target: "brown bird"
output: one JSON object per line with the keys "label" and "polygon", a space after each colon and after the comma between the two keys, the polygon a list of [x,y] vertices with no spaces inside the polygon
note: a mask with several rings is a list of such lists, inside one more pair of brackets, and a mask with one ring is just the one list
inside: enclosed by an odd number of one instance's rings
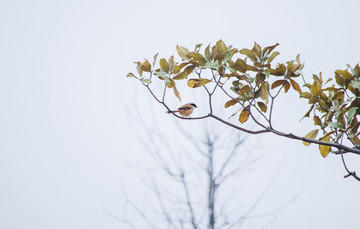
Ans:
{"label": "brown bird", "polygon": [[187,103],[189,104],[185,104],[180,107],[176,110],[172,111],[167,111],[167,113],[174,113],[178,112],[181,116],[186,117],[190,116],[193,112],[194,108],[197,108],[196,104],[192,103]]}

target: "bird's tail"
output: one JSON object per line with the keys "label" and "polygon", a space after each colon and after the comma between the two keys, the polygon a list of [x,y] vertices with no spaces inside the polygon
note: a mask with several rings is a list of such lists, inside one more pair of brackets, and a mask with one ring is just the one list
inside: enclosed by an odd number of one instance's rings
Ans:
{"label": "bird's tail", "polygon": [[169,113],[170,114],[171,113],[175,113],[179,111],[167,111],[167,113]]}

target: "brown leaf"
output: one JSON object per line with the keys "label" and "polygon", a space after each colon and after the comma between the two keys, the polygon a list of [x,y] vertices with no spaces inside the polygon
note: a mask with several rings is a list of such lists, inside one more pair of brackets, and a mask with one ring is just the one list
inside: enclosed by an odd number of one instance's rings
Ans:
{"label": "brown leaf", "polygon": [[267,62],[265,63],[270,64],[273,60],[274,58],[280,54],[280,53],[276,51],[277,52],[273,52],[267,60]]}
{"label": "brown leaf", "polygon": [[236,69],[241,72],[244,73],[245,73],[247,69],[247,65],[246,65],[245,61],[241,60],[243,59],[238,58],[235,63],[235,69]]}
{"label": "brown leaf", "polygon": [[292,86],[294,90],[296,90],[299,94],[300,96],[302,92],[300,87],[298,83],[292,79],[290,79],[291,86]]}
{"label": "brown leaf", "polygon": [[290,84],[287,80],[284,85],[285,93],[287,93],[290,88]]}
{"label": "brown leaf", "polygon": [[264,103],[260,102],[257,102],[257,104],[260,108],[262,112],[266,113],[267,109],[267,107]]}
{"label": "brown leaf", "polygon": [[315,125],[321,126],[322,124],[322,123],[321,119],[317,116],[315,115],[313,118]]}
{"label": "brown leaf", "polygon": [[251,91],[251,87],[248,85],[244,85],[246,86],[242,87],[238,93],[239,95],[240,93],[240,95],[245,93]]}
{"label": "brown leaf", "polygon": [[272,84],[271,89],[273,89],[284,84],[284,83],[288,81],[285,80],[278,80],[276,81]]}

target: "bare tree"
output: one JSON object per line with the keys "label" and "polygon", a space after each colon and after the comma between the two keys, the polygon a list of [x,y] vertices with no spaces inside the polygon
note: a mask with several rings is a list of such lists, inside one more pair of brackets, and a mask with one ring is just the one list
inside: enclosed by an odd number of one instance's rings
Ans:
{"label": "bare tree", "polygon": [[[207,123],[197,131],[188,131],[187,127],[175,121],[174,127],[179,135],[176,141],[171,141],[170,137],[143,122],[140,117],[132,116],[137,124],[141,123],[142,130],[137,133],[150,157],[156,162],[157,168],[145,168],[146,174],[145,182],[151,194],[150,200],[151,210],[140,207],[133,202],[127,194],[124,195],[124,203],[132,212],[139,216],[146,225],[151,228],[191,228],[195,229],[206,228],[210,229],[221,228],[239,228],[249,217],[268,188],[271,182],[250,208],[246,209],[241,208],[236,204],[232,204],[234,199],[239,199],[237,189],[241,187],[240,177],[259,162],[262,155],[254,154],[252,145],[248,142],[244,135],[239,132],[217,126],[213,123]],[[137,228],[135,222],[126,218],[117,216],[110,211],[107,212],[131,228]],[[137,115],[141,112],[133,112]],[[245,202],[246,198],[242,197]]]}

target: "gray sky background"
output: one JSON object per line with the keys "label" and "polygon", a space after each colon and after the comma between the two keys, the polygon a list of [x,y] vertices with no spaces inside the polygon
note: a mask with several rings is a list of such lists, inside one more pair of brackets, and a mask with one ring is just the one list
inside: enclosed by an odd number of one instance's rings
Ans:
{"label": "gray sky background", "polygon": [[[254,41],[264,46],[280,43],[278,50],[281,54],[277,61],[293,59],[299,52],[305,64],[304,75],[309,80],[313,73],[323,72],[324,76],[332,76],[333,71],[349,64],[353,66],[359,62],[359,14],[360,2],[355,0],[331,1],[229,1],[118,1],[114,0],[96,1],[28,1],[14,0],[0,2],[0,172],[0,228],[8,229],[33,228],[124,228],[122,224],[108,216],[104,208],[120,213],[122,204],[121,191],[123,185],[132,192],[141,192],[142,183],[138,175],[127,164],[146,163],[144,150],[134,132],[135,127],[130,121],[129,110],[135,109],[150,123],[152,118],[144,115],[153,112],[156,118],[159,131],[168,132],[167,125],[172,119],[164,111],[136,81],[125,77],[128,72],[135,72],[134,61],[150,58],[159,51],[161,57],[168,57],[176,52],[176,44],[191,48],[198,43],[214,43],[220,39],[239,48],[252,47]],[[360,184],[350,178],[342,179],[345,173],[339,157],[332,155],[325,159],[320,156],[316,146],[305,147],[300,143],[266,135],[258,141],[257,151],[267,151],[273,155],[270,160],[252,173],[248,173],[245,178],[249,193],[259,192],[269,180],[269,176],[281,164],[277,179],[264,201],[259,212],[265,211],[297,194],[296,200],[285,210],[280,212],[274,228],[359,228]],[[306,111],[306,103],[292,104],[285,99],[282,106],[277,107],[279,111],[276,122],[280,129],[304,135],[311,129],[312,120],[299,121]],[[200,104],[198,114],[203,113],[200,99],[193,98],[193,94],[183,94],[183,101],[194,101]],[[360,169],[360,160],[354,157],[349,167]],[[201,123],[182,123],[187,128],[199,127]]]}

